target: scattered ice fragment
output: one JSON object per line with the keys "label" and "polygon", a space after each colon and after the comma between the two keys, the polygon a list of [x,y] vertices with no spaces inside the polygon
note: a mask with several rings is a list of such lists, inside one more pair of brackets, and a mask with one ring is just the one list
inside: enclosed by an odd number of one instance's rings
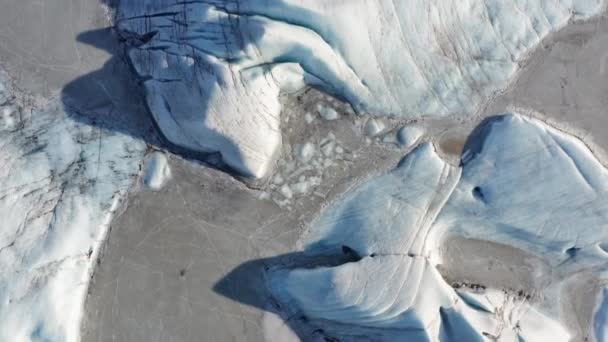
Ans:
{"label": "scattered ice fragment", "polygon": [[408,147],[413,146],[416,142],[424,133],[423,129],[417,126],[404,126],[398,130],[397,135],[397,139],[401,146]]}
{"label": "scattered ice fragment", "polygon": [[314,120],[314,116],[309,112],[308,111],[305,115],[305,121],[307,124],[311,124]]}
{"label": "scattered ice fragment", "polygon": [[270,193],[264,191],[260,191],[258,198],[261,200],[267,200],[271,199],[271,197]]}
{"label": "scattered ice fragment", "polygon": [[171,172],[169,164],[166,156],[164,153],[156,151],[147,156],[144,169],[144,175],[143,177],[144,183],[149,189],[157,191],[161,189],[169,178],[171,177]]}
{"label": "scattered ice fragment", "polygon": [[370,137],[374,137],[381,133],[384,129],[385,127],[383,122],[373,118],[372,118],[367,121],[367,122],[364,130],[366,135]]}
{"label": "scattered ice fragment", "polygon": [[307,162],[311,160],[315,153],[315,147],[312,143],[306,142],[308,143],[301,144],[296,146],[295,150],[297,159],[302,162]]}
{"label": "scattered ice fragment", "polygon": [[336,120],[340,117],[339,116],[338,112],[334,109],[330,107],[317,104],[317,110],[321,117],[326,120],[331,121]]}
{"label": "scattered ice fragment", "polygon": [[169,66],[166,56],[167,55],[161,55],[160,60],[160,67],[164,69],[168,68]]}
{"label": "scattered ice fragment", "polygon": [[317,186],[320,184],[320,178],[316,177],[312,177],[307,180],[303,179],[301,180],[297,183],[293,185],[292,186],[294,193],[299,194],[304,194],[309,192],[312,187]]}
{"label": "scattered ice fragment", "polygon": [[283,184],[284,180],[280,174],[278,174],[274,177],[273,182],[274,184],[279,185]]}
{"label": "scattered ice fragment", "polygon": [[290,199],[293,197],[293,193],[290,187],[286,184],[280,188],[281,195],[282,194],[285,198]]}
{"label": "scattered ice fragment", "polygon": [[322,152],[324,156],[329,157],[332,155],[336,144],[334,140],[328,140],[321,144],[321,152]]}

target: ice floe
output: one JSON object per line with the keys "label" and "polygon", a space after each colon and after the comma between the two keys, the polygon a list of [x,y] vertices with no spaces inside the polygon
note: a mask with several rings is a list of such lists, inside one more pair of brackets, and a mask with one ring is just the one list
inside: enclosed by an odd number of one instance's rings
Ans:
{"label": "ice floe", "polygon": [[166,182],[171,176],[171,170],[168,162],[167,157],[164,153],[160,152],[154,152],[147,156],[145,163],[143,179],[144,184],[151,190],[160,190]]}
{"label": "ice floe", "polygon": [[10,113],[0,117],[4,130],[0,132],[0,213],[2,220],[0,234],[0,341],[60,341],[75,342],[80,340],[80,324],[87,288],[100,245],[104,240],[112,215],[137,176],[145,145],[127,136],[73,121],[62,109],[60,104],[52,102],[45,108],[21,111],[13,104],[14,96],[5,76],[0,71],[0,98],[8,101],[0,105],[0,113]]}
{"label": "ice floe", "polygon": [[[298,312],[332,330],[332,336],[353,336],[351,331],[360,331],[359,339],[373,333],[376,340],[414,339],[424,341],[484,341],[491,338],[500,341],[568,341],[572,334],[561,313],[572,308],[561,306],[578,294],[566,292],[561,284],[577,281],[577,275],[588,270],[600,277],[607,267],[606,256],[598,246],[608,239],[608,173],[583,142],[538,120],[516,115],[505,115],[485,120],[469,139],[459,167],[451,165],[441,159],[430,144],[420,145],[405,157],[395,170],[367,181],[350,191],[328,208],[312,223],[304,241],[304,252],[311,256],[340,254],[346,251],[356,256],[356,260],[335,266],[282,269],[273,274],[270,285],[274,294],[288,309]],[[444,239],[453,235],[510,246],[546,260],[552,267],[550,272],[534,274],[546,286],[539,299],[510,293],[510,289],[490,289],[480,286],[481,294],[451,287],[436,268],[446,256],[441,253]],[[603,336],[605,310],[602,305],[595,315],[594,334]]]}
{"label": "ice floe", "polygon": [[[116,26],[131,46],[130,59],[144,81],[149,106],[164,135],[173,143],[199,151],[219,151],[227,164],[247,175],[260,178],[266,174],[281,143],[279,127],[281,106],[277,96],[284,91],[294,91],[306,85],[318,86],[349,101],[358,112],[407,117],[434,116],[472,112],[484,99],[507,86],[531,50],[549,33],[562,27],[571,20],[588,18],[602,11],[604,0],[520,0],[516,1],[482,0],[447,1],[411,0],[397,2],[369,0],[338,1],[330,0],[306,0],[198,1],[154,0],[150,1],[123,1],[118,5]],[[340,114],[330,108],[320,107],[317,112],[326,120],[336,120]]]}

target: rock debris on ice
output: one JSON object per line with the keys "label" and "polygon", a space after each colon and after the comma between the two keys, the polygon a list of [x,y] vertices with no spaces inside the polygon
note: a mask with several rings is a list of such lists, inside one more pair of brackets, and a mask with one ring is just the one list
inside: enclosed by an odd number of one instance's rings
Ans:
{"label": "rock debris on ice", "polygon": [[314,157],[316,150],[314,145],[308,142],[303,144],[295,146],[295,148],[296,158],[300,161],[305,163],[309,161]]}

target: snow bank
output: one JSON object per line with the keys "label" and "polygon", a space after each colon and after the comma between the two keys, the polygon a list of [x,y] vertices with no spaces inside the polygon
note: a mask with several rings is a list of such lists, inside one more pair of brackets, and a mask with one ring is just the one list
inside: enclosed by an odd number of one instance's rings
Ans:
{"label": "snow bank", "polygon": [[[369,328],[383,328],[382,333],[389,337],[398,329],[402,340],[409,330],[413,336],[425,332],[422,340],[463,341],[484,340],[491,337],[501,341],[569,341],[570,334],[560,320],[561,297],[569,295],[560,293],[560,285],[567,281],[577,281],[577,274],[586,271],[606,270],[606,253],[600,248],[608,238],[608,172],[580,140],[537,121],[516,115],[506,115],[491,119],[479,127],[463,155],[461,167],[451,166],[440,159],[431,145],[423,144],[409,153],[395,170],[372,179],[351,190],[320,215],[305,238],[305,252],[312,255],[341,253],[344,249],[353,251],[361,260],[336,266],[277,271],[272,278],[271,288],[278,299],[312,319]],[[542,308],[514,295],[487,293],[483,296],[465,295],[449,286],[435,268],[445,256],[440,254],[443,239],[452,235],[495,242],[523,250],[549,262],[555,274],[536,274],[552,283],[557,292],[546,292]],[[599,308],[595,321],[604,321],[605,310]],[[603,334],[603,329],[595,327],[596,334]]]}
{"label": "snow bank", "polygon": [[[199,151],[220,151],[226,163],[247,175],[261,177],[266,173],[281,142],[279,128],[280,104],[277,97],[281,91],[293,91],[307,84],[316,85],[347,100],[360,112],[407,117],[432,116],[471,112],[487,97],[508,85],[528,53],[549,33],[564,26],[571,19],[587,18],[600,12],[604,0],[520,0],[516,1],[484,0],[447,1],[411,0],[397,2],[370,0],[337,1],[333,0],[299,0],[203,1],[154,0],[150,1],[121,1],[118,10],[117,26],[132,46],[130,57],[137,72],[144,78],[149,106],[163,133],[173,143]],[[328,120],[337,119],[338,113],[321,108],[319,113]]]}
{"label": "snow bank", "polygon": [[[129,137],[116,133],[103,131],[72,120],[60,108],[58,103],[54,107],[21,112],[9,131],[1,128],[7,126],[7,116],[0,116],[0,213],[2,220],[0,235],[0,341],[79,341],[80,322],[90,274],[101,243],[104,239],[112,214],[136,177],[145,145]],[[0,98],[5,98],[10,102],[0,105],[0,112],[18,110],[11,106],[8,85],[0,86]],[[5,81],[4,75],[0,73],[0,85]]]}

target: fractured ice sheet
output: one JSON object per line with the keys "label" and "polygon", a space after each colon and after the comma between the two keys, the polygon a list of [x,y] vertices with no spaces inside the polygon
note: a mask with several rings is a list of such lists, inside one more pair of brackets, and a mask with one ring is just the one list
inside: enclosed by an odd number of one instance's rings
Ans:
{"label": "fractured ice sheet", "polygon": [[[346,249],[361,260],[330,267],[283,269],[272,275],[271,287],[275,296],[293,310],[299,311],[310,319],[336,323],[336,329],[343,325],[383,330],[378,340],[393,340],[407,337],[432,341],[483,341],[490,337],[503,341],[567,341],[571,335],[560,315],[561,297],[571,295],[560,292],[559,285],[567,281],[575,281],[579,272],[590,271],[599,275],[608,268],[608,256],[603,247],[608,238],[608,172],[580,140],[538,121],[517,115],[507,115],[489,119],[477,129],[463,154],[461,167],[451,166],[438,157],[431,145],[425,143],[408,154],[395,170],[367,181],[349,192],[326,210],[311,225],[304,249],[309,255],[333,255]],[[533,275],[544,279],[548,290],[557,288],[557,294],[546,292],[543,307],[523,299],[514,300],[501,292],[494,304],[479,304],[487,299],[457,292],[442,278],[436,268],[444,256],[440,254],[443,239],[452,235],[490,241],[520,249],[546,260],[553,266],[551,274]],[[605,310],[599,309],[594,322],[604,322]],[[603,334],[603,329],[595,327],[596,334]]]}
{"label": "fractured ice sheet", "polygon": [[18,111],[12,103],[12,95],[4,75],[0,71],[0,114],[7,108],[18,113],[14,117],[0,116],[0,227],[0,341],[78,341],[81,315],[91,270],[101,243],[105,236],[111,216],[137,175],[145,145],[127,136],[72,121],[58,103],[51,103],[47,108],[30,111]]}
{"label": "fractured ice sheet", "polygon": [[281,91],[294,91],[306,85],[316,85],[347,100],[360,112],[408,117],[431,116],[472,112],[484,99],[508,85],[528,53],[549,33],[564,26],[571,19],[587,18],[602,11],[603,0],[472,0],[454,1],[432,0],[381,1],[373,0],[216,0],[194,1],[162,0],[121,1],[117,13],[117,27],[133,47],[129,55],[137,72],[144,78],[149,106],[164,135],[173,143],[199,151],[220,151],[226,163],[247,175],[262,177],[268,170],[281,141],[279,128],[281,107],[277,97]]}

